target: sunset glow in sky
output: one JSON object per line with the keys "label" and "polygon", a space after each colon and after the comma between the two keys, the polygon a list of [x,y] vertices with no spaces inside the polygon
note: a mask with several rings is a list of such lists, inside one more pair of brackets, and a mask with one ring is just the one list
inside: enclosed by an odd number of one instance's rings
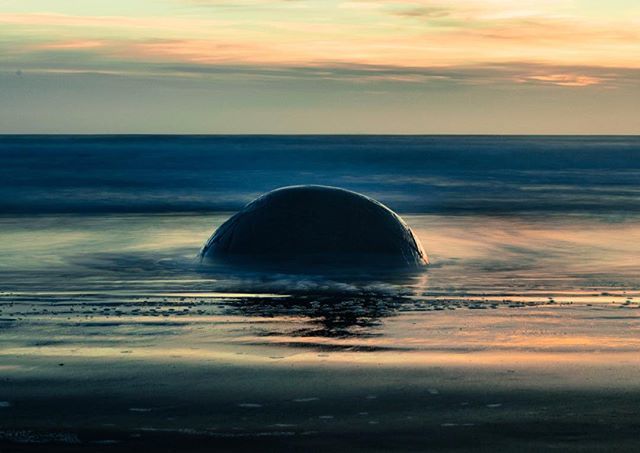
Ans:
{"label": "sunset glow in sky", "polygon": [[640,2],[634,0],[232,0],[0,0],[0,132],[327,133],[640,133]]}

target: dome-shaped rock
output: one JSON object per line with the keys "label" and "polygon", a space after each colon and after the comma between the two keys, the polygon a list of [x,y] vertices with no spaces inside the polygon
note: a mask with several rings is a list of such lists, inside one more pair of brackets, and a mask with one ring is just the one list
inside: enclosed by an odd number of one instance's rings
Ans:
{"label": "dome-shaped rock", "polygon": [[327,266],[349,266],[418,268],[426,265],[428,260],[421,246],[409,228],[398,215],[377,201],[357,193],[337,188],[321,186],[294,186],[274,190],[254,200],[218,228],[202,249],[200,255],[202,259],[249,265],[295,266],[294,270],[304,271],[306,267]]}

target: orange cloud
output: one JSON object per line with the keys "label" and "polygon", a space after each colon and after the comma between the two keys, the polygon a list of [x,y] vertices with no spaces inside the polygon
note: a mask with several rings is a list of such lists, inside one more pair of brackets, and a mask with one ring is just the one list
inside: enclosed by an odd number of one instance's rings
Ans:
{"label": "orange cloud", "polygon": [[524,79],[527,81],[536,81],[554,85],[570,87],[584,87],[603,83],[605,79],[598,77],[574,74],[550,74],[548,75],[536,75],[528,76]]}
{"label": "orange cloud", "polygon": [[[11,54],[23,54],[33,46],[32,42],[44,42],[39,50],[79,50],[100,49],[124,60],[147,58],[152,61],[211,63],[221,62],[284,65],[296,64],[310,66],[336,63],[406,67],[437,67],[502,63],[534,63],[560,65],[640,68],[640,60],[634,57],[640,50],[640,28],[619,18],[617,22],[557,14],[544,14],[554,3],[546,1],[465,0],[451,7],[422,0],[369,0],[365,1],[347,0],[332,7],[306,6],[332,14],[326,17],[315,14],[298,14],[292,7],[277,15],[265,6],[258,15],[250,13],[256,10],[244,5],[247,17],[237,13],[239,5],[229,8],[211,8],[215,16],[199,15],[121,17],[115,16],[79,16],[51,13],[0,14],[0,24],[10,25],[13,36],[24,36],[24,44],[17,43]],[[567,86],[586,86],[601,83],[601,80],[581,75],[577,79],[528,80]],[[46,43],[51,35],[68,38],[59,42]],[[233,14],[226,16],[222,12],[233,10]]]}
{"label": "orange cloud", "polygon": [[36,46],[36,49],[56,49],[63,50],[67,49],[71,50],[92,49],[103,47],[106,45],[105,41],[99,40],[75,40],[73,41],[69,41],[55,42],[43,44]]}
{"label": "orange cloud", "polygon": [[54,27],[107,28],[128,29],[132,30],[141,29],[148,29],[160,32],[170,30],[180,30],[186,32],[194,29],[205,29],[216,26],[230,25],[231,22],[214,19],[210,19],[183,17],[155,17],[151,16],[143,17],[115,16],[81,16],[52,13],[11,13],[7,14],[0,14],[0,23],[21,26],[33,26],[31,25]]}
{"label": "orange cloud", "polygon": [[245,43],[204,40],[155,40],[151,41],[132,43],[128,46],[120,48],[120,57],[150,59],[156,61],[178,61],[203,64],[210,64],[224,62],[240,62],[267,61],[273,53],[266,47],[258,43]]}

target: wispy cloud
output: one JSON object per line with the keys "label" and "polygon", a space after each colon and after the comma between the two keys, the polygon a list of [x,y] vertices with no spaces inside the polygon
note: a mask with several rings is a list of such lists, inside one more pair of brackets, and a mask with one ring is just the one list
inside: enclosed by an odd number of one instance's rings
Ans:
{"label": "wispy cloud", "polygon": [[93,73],[180,78],[205,78],[231,80],[250,80],[261,82],[296,80],[305,81],[321,81],[374,86],[419,87],[492,86],[505,88],[526,85],[550,85],[580,88],[597,87],[616,88],[640,84],[640,68],[537,64],[524,61],[420,66],[369,64],[339,61],[284,63],[274,64],[249,58],[240,61],[237,56],[238,52],[248,56],[270,52],[255,44],[248,48],[240,48],[235,44],[203,42],[186,42],[179,40],[135,41],[81,41],[41,43],[33,46],[27,55],[21,55],[14,59],[16,66],[26,71],[61,73]]}
{"label": "wispy cloud", "polygon": [[526,76],[523,81],[531,81],[540,82],[553,85],[572,87],[585,87],[604,83],[608,79],[581,74],[569,74],[566,73],[562,74],[557,74],[535,75]]}
{"label": "wispy cloud", "polygon": [[51,42],[35,46],[36,49],[40,49],[44,50],[53,49],[63,50],[92,49],[103,47],[108,43],[102,40],[73,40],[71,41],[67,41]]}
{"label": "wispy cloud", "polygon": [[[14,36],[23,36],[25,49],[39,41],[59,50],[81,46],[114,47],[121,41],[130,41],[130,47],[117,50],[123,60],[145,58],[217,63],[221,61],[280,64],[317,64],[332,62],[427,67],[521,61],[533,63],[640,67],[640,60],[634,57],[640,50],[640,28],[630,20],[597,20],[555,11],[546,3],[518,3],[519,7],[509,7],[503,1],[478,2],[467,0],[454,7],[422,1],[361,1],[349,0],[324,9],[316,3],[308,4],[311,11],[304,14],[293,12],[279,14],[263,13],[258,15],[229,13],[207,15],[123,16],[95,16],[34,12],[0,14],[0,23]],[[51,36],[66,36],[58,42],[47,43]],[[269,5],[283,2],[260,2]]]}
{"label": "wispy cloud", "polygon": [[446,17],[451,15],[451,9],[442,7],[409,7],[411,8],[406,8],[394,10],[392,14],[403,17],[414,18],[429,19]]}
{"label": "wispy cloud", "polygon": [[22,30],[27,37],[47,29],[59,27],[62,32],[62,27],[69,27],[83,29],[85,33],[95,28],[99,34],[102,29],[115,29],[127,31],[132,33],[142,29],[151,30],[158,32],[172,30],[186,32],[190,30],[229,25],[233,22],[212,18],[176,17],[154,16],[135,17],[127,16],[100,16],[76,15],[48,12],[35,12],[31,13],[12,13],[0,14],[0,24],[30,27],[35,26],[46,27],[42,29],[26,28]]}

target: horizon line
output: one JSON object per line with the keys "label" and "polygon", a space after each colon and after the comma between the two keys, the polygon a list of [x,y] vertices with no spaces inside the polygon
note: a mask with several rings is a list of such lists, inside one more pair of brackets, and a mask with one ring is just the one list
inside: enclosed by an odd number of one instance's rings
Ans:
{"label": "horizon line", "polygon": [[353,137],[362,136],[395,137],[640,137],[640,133],[630,134],[608,133],[493,133],[370,133],[366,132],[346,133],[254,133],[250,132],[244,133],[151,133],[112,133],[90,132],[31,133],[13,132],[0,132],[0,137],[55,137],[74,136],[97,137],[179,137],[183,136],[200,137],[303,137]]}

